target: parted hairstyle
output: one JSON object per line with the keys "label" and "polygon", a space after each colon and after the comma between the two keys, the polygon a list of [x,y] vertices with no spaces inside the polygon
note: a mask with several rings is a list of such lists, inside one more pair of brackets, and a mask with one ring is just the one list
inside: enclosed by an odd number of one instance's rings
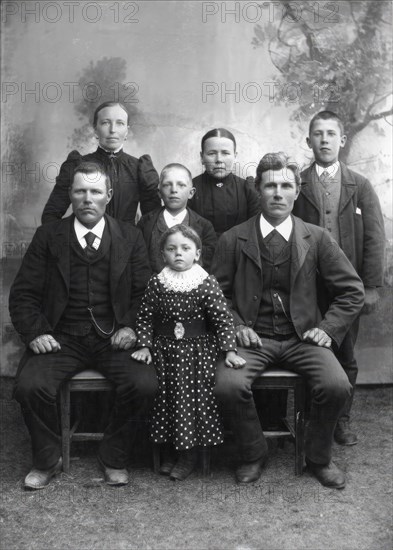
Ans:
{"label": "parted hairstyle", "polygon": [[160,240],[160,250],[163,251],[167,240],[170,236],[177,233],[181,233],[185,237],[191,240],[195,243],[197,250],[202,250],[202,243],[200,238],[196,231],[190,227],[183,224],[178,224],[170,228],[165,231]]}
{"label": "parted hairstyle", "polygon": [[272,170],[277,170],[284,169],[291,170],[295,176],[295,180],[298,187],[301,182],[299,168],[296,162],[292,159],[284,152],[281,151],[276,153],[268,153],[263,156],[258,165],[256,172],[255,185],[259,186],[261,182],[262,174],[267,171]]}
{"label": "parted hairstyle", "polygon": [[186,172],[192,186],[192,175],[189,169],[183,165],[179,163],[171,163],[167,165],[162,169],[162,170],[159,177],[159,184],[161,184],[166,174],[172,169],[180,169]]}
{"label": "parted hairstyle", "polygon": [[320,112],[313,116],[313,117],[310,122],[309,127],[309,137],[311,134],[314,123],[318,120],[334,120],[337,122],[340,129],[341,135],[344,135],[344,125],[340,117],[335,113],[331,111],[326,110]]}
{"label": "parted hairstyle", "polygon": [[114,101],[108,101],[99,105],[95,110],[93,117],[93,127],[95,128],[97,124],[98,118],[98,113],[103,109],[107,107],[115,106],[119,106],[126,112],[127,116],[127,126],[129,122],[129,114],[126,107],[122,103]]}
{"label": "parted hairstyle", "polygon": [[73,174],[73,179],[69,189],[71,189],[73,184],[74,178],[77,173],[80,173],[88,175],[97,173],[101,175],[105,176],[106,191],[108,191],[112,188],[111,181],[110,177],[107,171],[103,165],[97,162],[83,161],[75,167]]}
{"label": "parted hairstyle", "polygon": [[233,142],[234,146],[234,150],[236,153],[236,141],[234,135],[229,131],[223,128],[217,128],[209,131],[202,137],[201,144],[201,150],[203,153],[204,149],[204,144],[207,139],[214,137],[221,137],[230,139]]}

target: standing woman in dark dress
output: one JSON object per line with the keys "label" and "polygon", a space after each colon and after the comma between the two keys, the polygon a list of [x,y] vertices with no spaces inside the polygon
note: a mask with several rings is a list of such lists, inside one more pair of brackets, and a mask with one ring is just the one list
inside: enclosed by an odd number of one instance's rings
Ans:
{"label": "standing woman in dark dress", "polygon": [[188,204],[190,208],[211,222],[218,236],[232,227],[245,221],[259,212],[259,201],[257,193],[254,187],[252,178],[243,179],[232,173],[234,163],[236,156],[236,142],[232,133],[225,129],[220,128],[211,130],[204,135],[201,142],[201,160],[205,168],[205,172],[193,179],[193,185],[196,190],[195,194]]}
{"label": "standing woman in dark dress", "polygon": [[83,161],[91,161],[103,165],[110,176],[113,190],[113,197],[106,210],[107,214],[117,219],[135,224],[135,218],[139,202],[141,209],[142,215],[161,206],[161,202],[158,195],[158,175],[153,165],[149,155],[144,155],[138,159],[129,155],[123,151],[124,142],[127,138],[129,128],[128,121],[128,112],[123,104],[116,102],[106,102],[98,106],[94,114],[93,124],[95,136],[98,140],[99,146],[95,152],[82,156],[77,150],[72,151],[62,165],[53,190],[44,208],[42,216],[42,223],[53,221],[63,217],[70,205],[70,201],[68,192],[76,166]]}

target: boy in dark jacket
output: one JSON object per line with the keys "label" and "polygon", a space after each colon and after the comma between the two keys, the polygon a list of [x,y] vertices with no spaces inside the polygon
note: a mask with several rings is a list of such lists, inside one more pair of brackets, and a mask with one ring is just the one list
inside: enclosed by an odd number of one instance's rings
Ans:
{"label": "boy in dark jacket", "polygon": [[[302,185],[300,194],[295,204],[293,213],[307,222],[321,226],[328,230],[341,247],[361,278],[365,288],[365,305],[363,311],[368,314],[374,308],[379,298],[377,288],[383,286],[384,248],[385,240],[383,216],[378,198],[370,182],[364,177],[348,169],[346,165],[338,161],[340,149],[345,146],[346,138],[342,121],[336,114],[330,111],[322,111],[314,116],[310,123],[307,144],[313,151],[316,160],[312,165],[301,173]],[[353,324],[337,352],[337,357],[346,373],[354,389],[356,383],[358,368],[354,353],[354,347],[358,333],[359,317]],[[344,445],[355,445],[358,440],[349,423],[350,413],[353,397],[353,392],[336,426],[335,437],[337,443]]]}
{"label": "boy in dark jacket", "polygon": [[211,223],[187,207],[187,202],[195,194],[195,189],[192,185],[192,176],[189,170],[181,164],[173,163],[164,167],[160,176],[159,193],[164,203],[164,207],[159,208],[143,216],[136,227],[141,229],[148,249],[150,262],[153,272],[158,273],[163,269],[164,263],[159,245],[161,236],[168,228],[181,223],[189,226],[197,232],[202,242],[202,265],[205,270],[209,271],[217,240],[215,232]]}

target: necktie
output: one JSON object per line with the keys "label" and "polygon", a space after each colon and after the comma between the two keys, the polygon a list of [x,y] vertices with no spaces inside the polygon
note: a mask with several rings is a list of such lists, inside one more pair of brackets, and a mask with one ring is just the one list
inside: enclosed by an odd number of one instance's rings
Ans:
{"label": "necktie", "polygon": [[324,170],[320,176],[319,179],[322,184],[324,184],[329,178],[329,172],[326,170]]}
{"label": "necktie", "polygon": [[274,262],[278,261],[285,248],[288,244],[284,237],[275,229],[267,235],[264,239],[265,244],[269,251],[269,253],[273,261]]}
{"label": "necktie", "polygon": [[88,232],[84,237],[87,244],[85,248],[85,253],[88,258],[91,259],[94,257],[97,251],[96,250],[93,246],[94,241],[96,237],[94,233],[90,232]]}

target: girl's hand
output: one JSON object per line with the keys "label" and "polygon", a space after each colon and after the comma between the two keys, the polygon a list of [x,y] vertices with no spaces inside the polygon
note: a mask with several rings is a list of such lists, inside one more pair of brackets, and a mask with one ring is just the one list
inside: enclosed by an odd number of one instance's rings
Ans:
{"label": "girl's hand", "polygon": [[237,369],[241,368],[245,365],[246,361],[235,352],[234,351],[230,351],[226,353],[225,365],[230,368],[234,368]]}
{"label": "girl's hand", "polygon": [[147,364],[151,364],[152,360],[151,354],[149,348],[145,347],[139,349],[131,354],[131,358],[135,359],[136,361],[143,362]]}

